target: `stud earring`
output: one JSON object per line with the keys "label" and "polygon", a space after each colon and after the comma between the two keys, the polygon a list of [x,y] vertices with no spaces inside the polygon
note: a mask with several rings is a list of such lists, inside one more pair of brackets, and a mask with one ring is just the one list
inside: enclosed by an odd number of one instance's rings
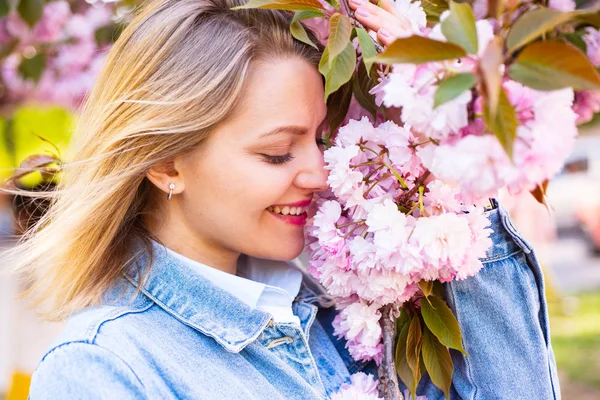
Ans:
{"label": "stud earring", "polygon": [[168,200],[171,200],[174,188],[175,188],[175,184],[174,183],[170,183],[169,185],[169,189]]}

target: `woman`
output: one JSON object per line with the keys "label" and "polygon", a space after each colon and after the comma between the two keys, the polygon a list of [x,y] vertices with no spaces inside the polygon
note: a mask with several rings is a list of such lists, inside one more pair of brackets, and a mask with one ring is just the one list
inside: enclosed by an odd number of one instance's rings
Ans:
{"label": "woman", "polygon": [[[263,10],[231,11],[241,0],[159,0],[148,4],[117,41],[78,122],[72,153],[51,210],[18,249],[20,270],[30,272],[35,281],[29,292],[50,318],[69,318],[64,332],[42,359],[32,379],[31,398],[105,398],[322,399],[330,396],[356,371],[374,372],[374,364],[353,363],[342,343],[332,336],[333,308],[319,287],[289,262],[304,249],[303,228],[313,193],[327,187],[319,129],[327,117],[321,77],[317,69],[320,53],[290,37],[288,13]],[[537,381],[533,388],[510,392],[512,383],[526,382],[501,369],[502,359],[489,359],[490,367],[457,363],[453,397],[458,397],[501,376],[498,398],[519,398],[513,394],[551,394],[549,344],[534,347],[542,353],[534,360],[523,360],[515,371],[526,369]],[[486,322],[488,300],[516,302],[504,292],[491,300],[475,281],[473,288],[449,285],[450,301],[457,311],[467,339],[476,341],[478,359],[500,355],[504,348],[489,343],[497,334],[472,331],[473,323]],[[531,273],[523,252],[511,235],[509,221],[496,210],[489,213],[498,231],[490,265],[504,262],[510,272],[518,268],[527,285],[541,288],[541,278]],[[532,321],[530,312],[501,332],[513,346],[543,343],[545,309]],[[356,2],[362,23],[376,32],[384,45],[403,22],[389,12]],[[433,399],[443,397],[425,378],[421,390]],[[459,308],[481,300],[482,308],[470,307],[466,316]],[[492,313],[500,324],[508,320],[505,311]],[[545,303],[537,290],[526,302]],[[487,386],[471,397],[485,399]],[[534,335],[519,334],[531,326],[537,327]]]}

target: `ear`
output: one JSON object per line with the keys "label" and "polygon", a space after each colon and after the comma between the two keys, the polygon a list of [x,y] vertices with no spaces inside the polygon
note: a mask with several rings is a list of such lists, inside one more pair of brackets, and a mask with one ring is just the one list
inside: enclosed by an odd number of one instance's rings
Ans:
{"label": "ear", "polygon": [[175,184],[175,188],[173,190],[173,194],[178,194],[183,192],[185,188],[185,185],[182,174],[178,170],[174,161],[169,161],[157,164],[156,164],[149,169],[146,173],[146,178],[150,180],[155,186],[166,193],[170,192],[169,185],[171,184]]}

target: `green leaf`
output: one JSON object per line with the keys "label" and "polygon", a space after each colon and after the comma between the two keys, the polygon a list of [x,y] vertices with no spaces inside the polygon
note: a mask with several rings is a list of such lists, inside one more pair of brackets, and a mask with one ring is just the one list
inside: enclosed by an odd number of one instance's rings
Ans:
{"label": "green leaf", "polygon": [[113,44],[118,38],[125,28],[127,24],[121,23],[110,23],[110,24],[100,27],[96,30],[94,34],[96,43],[101,47],[101,46]]}
{"label": "green leaf", "polygon": [[581,35],[576,33],[566,33],[562,35],[564,39],[576,47],[580,50],[585,53],[587,52],[587,45],[585,41],[583,40]]}
{"label": "green leaf", "polygon": [[418,282],[419,286],[421,289],[424,295],[427,297],[432,294],[433,289],[433,285],[434,281],[428,281],[422,280]]}
{"label": "green leaf", "polygon": [[340,10],[340,4],[338,0],[325,0],[326,2],[327,3],[333,7],[338,11]]}
{"label": "green leaf", "polygon": [[502,52],[503,44],[503,40],[501,36],[496,36],[489,42],[480,59],[479,68],[482,79],[482,91],[489,108],[490,116],[494,117],[497,111],[499,94],[501,88],[502,76],[501,67],[504,61]]}
{"label": "green leaf", "polygon": [[449,9],[448,0],[424,0],[420,2],[423,9],[426,14],[428,21],[437,22],[441,14],[445,11]]}
{"label": "green leaf", "polygon": [[362,108],[369,112],[375,120],[377,109],[374,98],[375,97],[368,92],[374,87],[374,82],[369,78],[364,64],[360,63],[358,67],[358,71],[354,74],[352,79],[353,83],[352,87],[354,96],[355,98]]}
{"label": "green leaf", "polygon": [[335,133],[346,117],[352,98],[352,80],[340,86],[342,87],[330,95],[327,101],[327,117],[328,125],[331,135],[335,137]]}
{"label": "green leaf", "polygon": [[20,0],[19,4],[17,8],[18,12],[22,19],[28,23],[28,25],[32,27],[42,17],[45,1],[43,0]]}
{"label": "green leaf", "polygon": [[492,115],[487,104],[484,105],[484,121],[489,130],[495,135],[510,158],[512,159],[513,146],[516,135],[517,126],[519,124],[514,107],[510,103],[504,90],[501,88],[499,95],[498,109],[494,117]]}
{"label": "green leaf", "polygon": [[439,281],[434,281],[433,286],[433,294],[438,297],[442,299],[445,298],[445,294],[444,285]]}
{"label": "green leaf", "polygon": [[[21,106],[15,111],[12,128],[14,133],[14,154],[16,167],[31,156],[41,154],[65,154],[67,148],[70,141],[76,116],[64,108],[53,106],[32,106]],[[42,182],[43,176],[38,172],[18,180],[21,185],[28,188],[34,187]]]}
{"label": "green leaf", "polygon": [[401,330],[404,326],[405,324],[409,324],[411,320],[410,314],[409,314],[408,310],[404,308],[400,308],[400,314],[395,323],[395,336],[398,337]]}
{"label": "green leaf", "polygon": [[524,48],[508,71],[511,78],[527,86],[537,90],[555,90],[568,87],[578,90],[586,89],[595,90],[600,89],[600,76],[585,54],[575,47],[565,43],[556,41],[535,42]]}
{"label": "green leaf", "polygon": [[423,329],[422,348],[422,354],[424,363],[432,382],[443,391],[447,399],[449,399],[449,393],[452,380],[452,376],[454,368],[448,349],[442,345],[438,339],[427,329]]}
{"label": "green leaf", "polygon": [[591,25],[597,28],[600,28],[600,14],[596,12],[597,13],[589,13],[585,12],[587,13],[580,14],[575,17],[576,21],[581,22],[587,25]]}
{"label": "green leaf", "polygon": [[0,17],[4,17],[5,16],[9,13],[10,9],[10,3],[7,1],[9,0],[0,0]]}
{"label": "green leaf", "polygon": [[445,37],[451,42],[460,46],[471,54],[477,54],[478,50],[478,40],[475,22],[475,17],[471,6],[467,3],[457,3],[451,0],[450,5],[450,15],[443,20],[441,24],[441,30]]}
{"label": "green leaf", "polygon": [[539,8],[522,15],[513,25],[507,37],[507,44],[508,52],[511,53],[530,42],[536,39],[546,32],[567,21],[574,17],[577,13],[573,12],[563,12],[552,9],[543,8]]}
{"label": "green leaf", "polygon": [[329,62],[331,63],[339,53],[340,54],[346,48],[350,40],[350,36],[352,32],[352,25],[349,18],[339,13],[335,13],[329,20],[329,34],[327,42],[327,47],[329,54]]}
{"label": "green leaf", "polygon": [[318,10],[299,10],[301,11],[296,11],[292,20],[292,22],[295,22],[308,19],[315,18],[323,17],[324,16],[322,12]]}
{"label": "green leaf", "polygon": [[1,46],[0,47],[0,61],[4,58],[10,55],[15,49],[19,43],[19,40],[15,38],[6,43],[5,43]]}
{"label": "green leaf", "polygon": [[393,42],[381,53],[377,56],[374,61],[384,64],[407,63],[420,64],[433,61],[451,60],[463,57],[467,55],[466,51],[462,48],[452,43],[439,41],[416,35],[404,38],[398,38]]}
{"label": "green leaf", "polygon": [[436,297],[431,296],[421,300],[421,310],[423,318],[427,326],[435,336],[439,339],[441,343],[448,347],[458,350],[465,354],[462,344],[462,337],[459,325],[453,313],[443,300]]}
{"label": "green leaf", "polygon": [[413,379],[413,374],[411,369],[407,361],[406,357],[407,341],[410,322],[403,325],[401,330],[396,343],[395,356],[395,364],[396,370],[400,378],[405,384],[409,388]]}
{"label": "green leaf", "polygon": [[476,83],[476,78],[474,74],[470,73],[460,73],[449,77],[441,81],[436,91],[434,99],[434,108],[452,100],[459,96],[464,92],[474,87]]}
{"label": "green leaf", "polygon": [[417,387],[423,372],[419,369],[420,363],[419,361],[421,349],[422,331],[420,320],[418,316],[413,318],[409,326],[406,347],[406,360],[412,372],[412,382],[406,386],[410,389],[411,393],[416,393],[416,389]]}
{"label": "green leaf", "polygon": [[299,21],[295,21],[290,24],[290,31],[293,37],[298,40],[304,43],[309,45],[318,50],[317,45],[312,42],[303,26]]}
{"label": "green leaf", "polygon": [[338,90],[343,85],[351,79],[355,69],[356,63],[356,53],[352,43],[348,42],[344,50],[330,61],[327,47],[324,51],[319,66],[319,70],[325,78],[325,102],[330,94]]}
{"label": "green leaf", "polygon": [[355,29],[359,42],[360,49],[362,54],[362,59],[366,69],[368,75],[370,78],[371,68],[375,57],[377,53],[375,46],[372,39],[366,31],[366,30],[357,27]]}
{"label": "green leaf", "polygon": [[298,21],[314,18],[322,17],[324,16],[322,12],[318,10],[301,10],[295,12],[294,16],[290,25],[290,31],[293,37],[300,41],[313,47],[318,50],[317,44],[313,43],[305,29],[303,25]]}
{"label": "green leaf", "polygon": [[244,5],[232,7],[231,10],[257,8],[258,9],[266,9],[289,10],[293,11],[300,10],[304,10],[317,11],[323,9],[323,7],[318,0],[251,0]]}
{"label": "green leaf", "polygon": [[23,58],[18,68],[18,70],[22,77],[26,80],[30,79],[37,83],[40,79],[46,65],[46,56],[42,53],[37,53],[34,57],[30,58]]}

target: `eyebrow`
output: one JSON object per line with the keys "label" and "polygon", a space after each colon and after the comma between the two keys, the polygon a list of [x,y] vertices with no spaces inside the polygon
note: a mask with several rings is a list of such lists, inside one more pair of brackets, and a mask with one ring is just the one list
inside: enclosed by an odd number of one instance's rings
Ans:
{"label": "eyebrow", "polygon": [[[286,126],[281,126],[274,129],[261,135],[260,138],[270,136],[284,132],[290,133],[296,135],[303,135],[309,130],[305,127],[296,125],[288,125]],[[319,125],[319,128],[325,122],[326,118],[325,116]]]}
{"label": "eyebrow", "polygon": [[291,125],[287,126],[281,126],[274,129],[261,135],[260,138],[274,135],[279,133],[286,132],[293,133],[291,134],[298,135],[303,135],[307,132],[307,128],[305,127],[294,125]]}

